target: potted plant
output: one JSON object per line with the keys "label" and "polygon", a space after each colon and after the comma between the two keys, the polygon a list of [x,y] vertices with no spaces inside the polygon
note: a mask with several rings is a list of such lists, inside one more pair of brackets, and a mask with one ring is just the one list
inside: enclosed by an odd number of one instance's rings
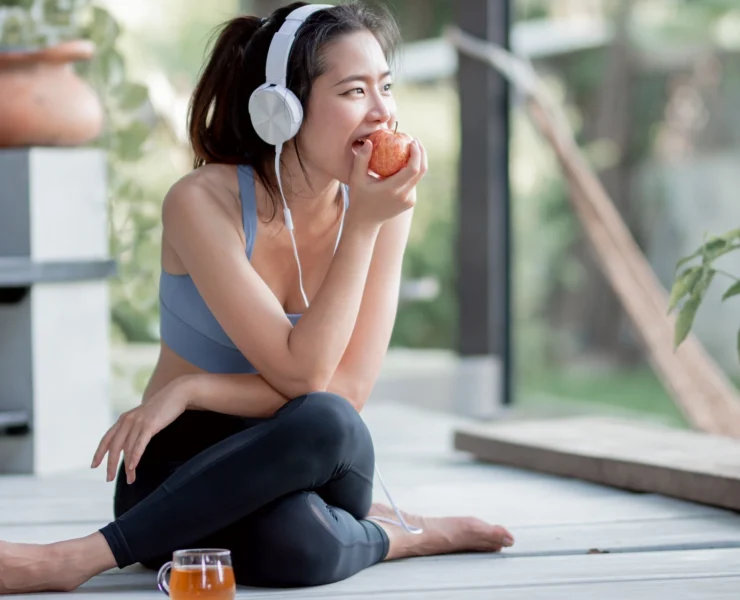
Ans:
{"label": "potted plant", "polygon": [[75,0],[48,2],[41,0],[0,0],[0,147],[19,146],[67,146],[84,144],[98,137],[103,128],[104,114],[99,98],[92,88],[73,68],[74,62],[91,60],[95,52],[95,43],[88,39],[78,39],[82,25],[77,22],[80,2]]}

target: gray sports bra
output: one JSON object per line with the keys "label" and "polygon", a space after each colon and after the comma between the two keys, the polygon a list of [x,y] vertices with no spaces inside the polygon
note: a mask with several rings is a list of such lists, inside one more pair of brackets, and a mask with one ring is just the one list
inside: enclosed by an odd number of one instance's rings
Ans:
{"label": "gray sports bra", "polygon": [[[162,341],[179,356],[205,371],[215,373],[253,373],[257,371],[233,343],[209,309],[189,275],[174,275],[161,270],[159,297],[160,303],[160,333]],[[254,177],[250,166],[240,164],[237,168],[243,227],[246,238],[246,257],[251,260],[257,229],[257,219]],[[347,187],[342,185],[346,213],[349,197]],[[300,318],[301,314],[286,314],[294,325]]]}

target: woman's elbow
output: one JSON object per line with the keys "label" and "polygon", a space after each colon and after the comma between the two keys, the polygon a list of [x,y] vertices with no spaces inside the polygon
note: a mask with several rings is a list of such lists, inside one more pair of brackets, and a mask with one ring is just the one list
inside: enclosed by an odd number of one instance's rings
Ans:
{"label": "woman's elbow", "polygon": [[336,378],[329,383],[326,391],[333,393],[342,397],[346,400],[359,412],[362,410],[369,396],[369,390],[355,382],[340,378]]}
{"label": "woman's elbow", "polygon": [[296,378],[281,382],[277,389],[286,396],[291,399],[300,397],[310,393],[330,391],[329,386],[331,379],[328,377],[316,375],[306,377]]}

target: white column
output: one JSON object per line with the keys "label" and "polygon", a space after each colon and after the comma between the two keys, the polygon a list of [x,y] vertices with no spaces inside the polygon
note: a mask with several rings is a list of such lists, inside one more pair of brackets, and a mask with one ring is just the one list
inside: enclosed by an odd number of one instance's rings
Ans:
{"label": "white column", "polygon": [[108,285],[104,279],[85,277],[85,265],[96,265],[108,259],[107,183],[105,154],[100,150],[83,148],[33,148],[0,150],[0,258],[29,259],[32,265],[51,265],[65,263],[77,266],[74,278],[62,273],[29,280],[27,293],[19,302],[0,304],[0,410],[26,409],[31,415],[29,435],[0,436],[0,472],[45,474],[89,466],[95,448],[110,424],[110,369]]}

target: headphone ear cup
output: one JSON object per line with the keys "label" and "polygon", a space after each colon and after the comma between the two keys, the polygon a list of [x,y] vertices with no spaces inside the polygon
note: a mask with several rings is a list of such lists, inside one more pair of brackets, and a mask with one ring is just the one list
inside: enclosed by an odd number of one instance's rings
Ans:
{"label": "headphone ear cup", "polygon": [[280,85],[266,83],[257,88],[250,97],[248,108],[253,126],[260,138],[271,145],[275,145],[286,142],[295,136],[300,128],[303,117],[303,110],[300,102],[293,92]]}

